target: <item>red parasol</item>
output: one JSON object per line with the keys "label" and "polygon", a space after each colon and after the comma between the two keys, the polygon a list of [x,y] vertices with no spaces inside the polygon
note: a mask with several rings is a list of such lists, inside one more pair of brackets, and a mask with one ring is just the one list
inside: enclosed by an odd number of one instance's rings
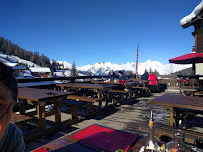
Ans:
{"label": "red parasol", "polygon": [[194,76],[195,74],[195,63],[203,63],[203,53],[199,53],[194,52],[187,54],[171,59],[169,59],[170,64],[171,63],[180,64],[191,64],[193,65],[192,68]]}

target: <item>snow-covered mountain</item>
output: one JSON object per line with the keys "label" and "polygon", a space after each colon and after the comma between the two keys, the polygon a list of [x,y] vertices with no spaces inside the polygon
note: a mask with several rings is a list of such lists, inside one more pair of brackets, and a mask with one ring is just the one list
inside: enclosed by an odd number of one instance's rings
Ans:
{"label": "snow-covered mountain", "polygon": [[[64,65],[64,68],[67,69],[71,69],[72,66],[73,65],[65,61],[57,61],[60,65]],[[61,68],[63,68],[62,66]]]}
{"label": "snow-covered mountain", "polygon": [[[93,75],[105,75],[109,74],[110,70],[118,71],[121,70],[127,71],[131,71],[135,73],[136,65],[136,63],[134,62],[123,64],[120,65],[115,63],[107,62],[99,62],[92,65],[88,65],[80,67],[77,67],[77,70],[81,71],[81,73],[85,74],[88,70],[88,72],[92,72]],[[150,67],[152,71],[158,70],[157,71],[162,75],[166,75],[172,72],[174,72],[182,70],[188,68],[192,66],[191,64],[186,65],[174,64],[163,64],[157,61],[155,61],[147,60],[146,62],[138,64],[138,72],[141,76],[144,73],[145,69],[149,71]],[[6,63],[17,63],[15,62],[22,63],[28,65],[28,67],[32,67],[39,68],[41,67],[30,61],[25,60],[18,58],[20,57],[7,55],[0,53],[0,61]],[[72,66],[73,65],[65,61],[56,61],[60,64],[64,64],[64,68],[67,69],[71,69]],[[68,76],[70,73],[70,71],[68,70],[63,71],[58,71],[57,70],[56,75],[60,76],[63,75]]]}
{"label": "snow-covered mountain", "polygon": [[[111,69],[112,70],[117,71],[119,70],[132,71],[135,73],[136,67],[136,63],[133,62],[120,65],[114,63],[108,62],[99,62],[92,65],[88,65],[76,68],[81,71],[89,71],[96,75],[100,75],[103,74],[105,75],[109,73]],[[165,64],[165,65],[157,61],[155,61],[147,60],[147,61],[143,63],[139,63],[138,66],[138,72],[141,76],[144,72],[146,68],[149,72],[150,67],[153,70],[151,71],[155,71],[155,69],[162,75],[168,74],[172,72],[174,72],[191,67],[191,64],[187,65],[169,64]]]}

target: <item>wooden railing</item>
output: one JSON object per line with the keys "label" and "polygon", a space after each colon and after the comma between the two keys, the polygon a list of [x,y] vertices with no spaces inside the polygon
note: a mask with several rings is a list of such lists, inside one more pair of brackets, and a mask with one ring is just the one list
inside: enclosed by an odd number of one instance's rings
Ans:
{"label": "wooden railing", "polygon": [[[75,82],[77,80],[90,81],[96,78],[97,79],[105,78],[103,79],[105,79],[109,76],[80,76],[76,77],[62,77],[46,78],[35,78],[21,79],[17,79],[18,84],[19,83],[23,83],[38,82],[53,81],[57,80],[66,81],[66,80],[70,82]],[[168,89],[178,89],[180,86],[179,81],[178,83],[177,79],[159,79],[158,82],[164,84],[166,84]],[[130,75],[126,76],[127,78],[134,77],[136,76],[134,75]]]}
{"label": "wooden railing", "polygon": [[162,79],[158,80],[159,83],[166,84],[168,89],[176,89],[180,88],[180,83],[176,80],[178,79]]}
{"label": "wooden railing", "polygon": [[17,82],[20,83],[36,82],[50,81],[61,80],[61,81],[66,80],[75,81],[77,79],[86,79],[101,78],[105,78],[108,76],[79,76],[77,77],[58,77],[44,78],[31,78],[21,79],[17,79]]}

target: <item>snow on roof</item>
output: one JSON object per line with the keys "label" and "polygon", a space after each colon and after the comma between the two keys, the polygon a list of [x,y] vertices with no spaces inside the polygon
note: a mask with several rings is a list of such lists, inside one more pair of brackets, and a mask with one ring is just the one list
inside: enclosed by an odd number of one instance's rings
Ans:
{"label": "snow on roof", "polygon": [[50,69],[51,68],[42,67],[40,68],[30,68],[30,71],[33,72],[37,72],[44,73],[51,72]]}
{"label": "snow on roof", "polygon": [[25,70],[26,68],[25,67],[21,65],[16,65],[18,66],[13,66],[11,67],[15,70],[18,69]]}
{"label": "snow on roof", "polygon": [[26,68],[24,66],[20,65],[17,64],[19,63],[13,63],[5,62],[4,64],[14,69],[14,70],[19,69],[25,70]]}
{"label": "snow on roof", "polygon": [[196,5],[195,9],[190,13],[192,14],[190,14],[182,19],[181,18],[180,24],[183,28],[190,27],[188,26],[192,25],[193,22],[196,17],[198,18],[198,16],[203,9],[203,0],[202,1],[197,7]]}
{"label": "snow on roof", "polygon": [[14,63],[6,62],[7,63],[3,63],[6,64],[7,66],[14,67],[12,66],[17,66],[18,63]]}

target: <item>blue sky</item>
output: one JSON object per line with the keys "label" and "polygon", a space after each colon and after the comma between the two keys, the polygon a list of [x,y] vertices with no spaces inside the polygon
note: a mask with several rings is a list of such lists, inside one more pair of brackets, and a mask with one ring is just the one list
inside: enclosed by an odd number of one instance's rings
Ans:
{"label": "blue sky", "polygon": [[137,45],[139,41],[139,62],[144,62],[149,59],[154,61],[158,61],[166,65],[169,59],[175,57],[191,52],[194,42],[194,38],[191,34],[194,30],[193,26],[183,29],[180,25],[180,20],[185,16],[189,15],[193,10],[202,0],[142,0],[54,0],[1,0],[0,9],[0,35],[27,50],[32,51],[37,51],[41,54],[42,52],[52,60],[72,62],[75,61],[77,66],[83,66],[89,64],[93,64],[97,62],[110,62],[119,64],[123,64],[129,62],[136,62]]}

